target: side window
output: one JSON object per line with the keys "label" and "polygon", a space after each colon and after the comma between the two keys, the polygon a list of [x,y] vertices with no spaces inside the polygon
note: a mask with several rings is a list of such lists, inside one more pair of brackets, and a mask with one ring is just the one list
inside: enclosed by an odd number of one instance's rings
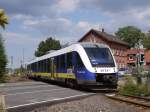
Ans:
{"label": "side window", "polygon": [[40,68],[39,67],[39,60],[37,63],[37,71],[38,73]]}
{"label": "side window", "polygon": [[44,68],[43,72],[47,72],[47,64],[46,60],[43,60],[43,64]]}
{"label": "side window", "polygon": [[56,68],[59,69],[59,56],[57,56],[56,59]]}
{"label": "side window", "polygon": [[72,53],[67,53],[67,68],[71,68],[72,66]]}
{"label": "side window", "polygon": [[39,69],[41,73],[42,71],[42,61],[39,61]]}
{"label": "side window", "polygon": [[60,64],[59,68],[63,68],[64,70],[65,66],[65,55],[62,55],[58,58],[60,59],[60,63],[58,64]]}
{"label": "side window", "polygon": [[45,71],[44,70],[44,64],[42,60],[41,62],[41,72]]}
{"label": "side window", "polygon": [[49,59],[51,58],[47,59],[47,72],[51,72],[51,59]]}
{"label": "side window", "polygon": [[41,62],[39,60],[38,64],[38,68],[39,70],[37,71],[41,72]]}
{"label": "side window", "polygon": [[31,67],[31,68],[34,73],[34,64],[32,62]]}
{"label": "side window", "polygon": [[77,54],[76,56],[78,57],[76,57],[77,61],[77,67],[79,68],[84,67],[84,65],[78,53]]}
{"label": "side window", "polygon": [[37,72],[37,61],[35,64],[35,72]]}

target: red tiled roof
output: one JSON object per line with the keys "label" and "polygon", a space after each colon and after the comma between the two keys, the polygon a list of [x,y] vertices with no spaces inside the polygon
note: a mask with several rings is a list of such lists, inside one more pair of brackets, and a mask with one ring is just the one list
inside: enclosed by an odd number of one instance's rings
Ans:
{"label": "red tiled roof", "polygon": [[86,36],[90,33],[96,34],[104,38],[108,41],[120,44],[124,45],[129,47],[129,44],[123,41],[117,37],[113,35],[109,34],[105,32],[103,32],[93,29],[92,29],[84,35],[78,42],[82,41]]}

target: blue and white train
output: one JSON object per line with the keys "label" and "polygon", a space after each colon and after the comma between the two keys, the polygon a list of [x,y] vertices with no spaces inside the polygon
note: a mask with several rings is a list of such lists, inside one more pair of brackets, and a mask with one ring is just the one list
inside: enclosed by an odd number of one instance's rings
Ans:
{"label": "blue and white train", "polygon": [[50,53],[40,57],[38,57],[27,64],[28,73],[29,77],[43,78],[47,78],[51,80],[62,81],[66,84],[70,86],[82,86],[87,87],[91,89],[106,89],[104,88],[111,89],[115,89],[117,88],[118,72],[117,65],[110,49],[107,45],[95,43],[91,43],[85,42],[83,43],[77,43],[61,49]]}

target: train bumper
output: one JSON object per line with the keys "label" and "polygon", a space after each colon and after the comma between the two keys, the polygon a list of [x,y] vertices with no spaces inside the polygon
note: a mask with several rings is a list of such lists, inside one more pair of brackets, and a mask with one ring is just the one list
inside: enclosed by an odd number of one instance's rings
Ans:
{"label": "train bumper", "polygon": [[85,86],[89,88],[117,88],[118,76],[115,74],[95,74],[95,79],[93,80],[78,80],[78,84]]}

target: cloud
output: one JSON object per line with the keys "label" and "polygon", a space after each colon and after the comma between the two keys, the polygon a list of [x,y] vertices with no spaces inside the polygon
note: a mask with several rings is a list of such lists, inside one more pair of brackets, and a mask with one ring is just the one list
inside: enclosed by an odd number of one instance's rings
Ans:
{"label": "cloud", "polygon": [[84,30],[84,31],[89,30],[92,28],[98,28],[98,25],[90,23],[86,21],[79,21],[77,24],[77,28]]}
{"label": "cloud", "polygon": [[[47,0],[43,1],[39,0],[34,0],[30,1],[26,0],[1,0],[0,3],[0,7],[4,8],[9,13],[13,19],[17,20],[21,20],[23,24],[27,28],[31,27],[31,28],[35,29],[40,32],[44,33],[48,35],[48,34],[56,36],[60,36],[69,33],[69,35],[66,35],[67,36],[71,35],[71,34],[77,36],[75,32],[76,30],[80,35],[84,30],[84,33],[88,29],[94,28],[101,27],[108,29],[108,31],[113,32],[119,27],[129,25],[134,25],[139,26],[142,28],[146,27],[148,21],[149,24],[150,5],[150,1],[148,0],[144,1],[140,0],[125,0],[127,1],[121,0],[57,0],[59,1],[53,0]],[[102,14],[106,18],[110,18],[105,21],[99,21],[98,19],[95,21],[82,20],[74,21],[64,16],[71,14],[76,13],[78,13],[78,11],[82,11],[81,15],[85,13],[86,12],[96,12],[99,17],[95,17],[95,18],[99,18]],[[89,18],[94,15],[91,13],[89,13]],[[74,15],[69,15],[72,16]]]}
{"label": "cloud", "polygon": [[150,6],[150,1],[148,0],[143,1],[141,0],[80,0],[80,7],[88,9],[86,8],[92,8],[101,10],[105,12],[116,13],[125,12],[132,9],[137,9],[146,8]]}
{"label": "cloud", "polygon": [[[12,15],[13,14],[19,14],[30,15],[35,16],[44,15],[45,12],[46,13],[48,13],[49,10],[50,12],[49,7],[50,7],[55,3],[54,0],[49,1],[49,0],[44,1],[44,2],[40,0],[30,0],[32,1],[24,0],[10,0],[12,1],[8,0],[1,0],[0,3],[0,7],[5,9],[8,13]],[[44,13],[42,12],[44,11]]]}
{"label": "cloud", "polygon": [[32,16],[39,17],[44,16],[48,16],[52,18],[57,16],[58,15],[62,13],[71,12],[75,10],[77,8],[78,0],[57,0],[59,1],[53,0],[43,0],[45,1],[39,0],[10,0],[12,1],[8,0],[1,0],[0,3],[0,7],[6,10],[6,12],[10,15],[23,14],[21,15]]}
{"label": "cloud", "polygon": [[51,9],[56,10],[57,13],[65,13],[72,12],[76,10],[78,6],[79,0],[59,0],[56,4],[51,7],[53,8]]}
{"label": "cloud", "polygon": [[24,21],[24,25],[26,25],[26,26],[34,28],[43,33],[48,35],[48,34],[53,36],[54,34],[54,37],[57,33],[59,35],[60,33],[60,35],[65,33],[69,31],[68,30],[71,26],[72,22],[65,18],[54,18],[56,19],[50,18],[46,18],[44,19],[36,19],[30,20],[32,19],[26,20]]}
{"label": "cloud", "polygon": [[37,43],[38,43],[43,39],[41,38],[40,37],[35,39],[36,38],[31,37],[31,35],[21,33],[11,32],[7,32],[3,33],[3,35],[4,39],[6,43],[6,44],[10,44],[25,45],[37,45]]}

